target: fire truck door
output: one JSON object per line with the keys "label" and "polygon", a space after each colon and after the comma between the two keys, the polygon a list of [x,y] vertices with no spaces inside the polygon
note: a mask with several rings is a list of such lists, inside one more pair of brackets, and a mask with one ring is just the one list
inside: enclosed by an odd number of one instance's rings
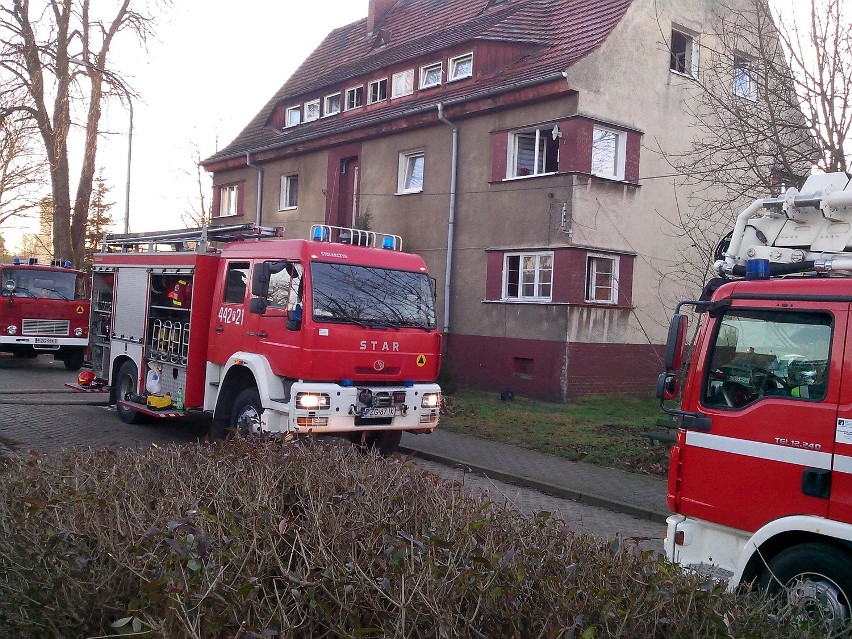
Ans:
{"label": "fire truck door", "polygon": [[[846,349],[841,370],[846,372],[841,386],[839,408],[835,430],[835,443],[831,482],[831,497],[829,507],[829,518],[852,524],[852,375],[847,371],[852,360],[852,340],[847,332]],[[847,329],[852,332],[852,325]]]}
{"label": "fire truck door", "polygon": [[698,410],[710,418],[710,430],[688,430],[682,456],[679,513],[753,532],[772,519],[792,514],[828,515],[832,478],[831,465],[841,384],[841,367],[847,328],[848,305],[841,303],[821,303],[816,311],[813,303],[790,302],[771,308],[744,301],[736,303],[716,317],[710,340],[701,347],[702,376]]}
{"label": "fire truck door", "polygon": [[224,270],[217,282],[212,310],[209,356],[210,361],[222,365],[226,363],[233,353],[252,349],[254,345],[254,337],[248,335],[249,331],[246,325],[246,307],[248,295],[250,266],[248,261],[229,261],[224,266]]}
{"label": "fire truck door", "polygon": [[303,304],[304,282],[302,265],[294,261],[288,263],[282,268],[283,262],[278,262],[270,275],[266,312],[262,315],[255,315],[256,321],[257,352],[265,355],[275,373],[280,375],[297,376],[294,366],[298,359],[298,352],[302,345],[303,327]]}

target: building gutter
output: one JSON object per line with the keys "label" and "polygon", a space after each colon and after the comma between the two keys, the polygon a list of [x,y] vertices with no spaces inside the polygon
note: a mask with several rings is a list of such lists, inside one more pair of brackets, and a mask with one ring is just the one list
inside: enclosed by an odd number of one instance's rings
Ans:
{"label": "building gutter", "polygon": [[453,257],[454,231],[456,208],[457,181],[458,163],[458,127],[448,120],[443,114],[443,105],[440,101],[437,105],[438,119],[452,130],[451,175],[449,208],[446,263],[444,297],[444,309],[443,332],[446,336],[449,332],[451,289],[451,279]]}
{"label": "building gutter", "polygon": [[251,151],[247,151],[245,152],[247,166],[253,168],[257,171],[257,184],[256,207],[256,218],[255,222],[256,226],[261,226],[262,212],[262,198],[263,180],[264,174],[263,169],[259,166],[251,163],[250,157]]}

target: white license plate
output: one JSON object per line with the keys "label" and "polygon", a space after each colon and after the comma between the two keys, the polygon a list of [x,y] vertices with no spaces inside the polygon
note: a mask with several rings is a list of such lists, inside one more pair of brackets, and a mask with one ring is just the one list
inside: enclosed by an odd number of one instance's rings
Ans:
{"label": "white license plate", "polygon": [[56,345],[60,342],[55,338],[35,338],[34,344],[51,345]]}
{"label": "white license plate", "polygon": [[381,418],[394,417],[395,413],[395,407],[381,407],[379,408],[361,408],[361,418]]}

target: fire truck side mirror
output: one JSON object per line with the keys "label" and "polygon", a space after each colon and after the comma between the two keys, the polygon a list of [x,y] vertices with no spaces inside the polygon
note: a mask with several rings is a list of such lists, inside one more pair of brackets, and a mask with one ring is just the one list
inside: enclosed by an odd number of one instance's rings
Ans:
{"label": "fire truck side mirror", "polygon": [[250,313],[259,314],[264,315],[268,306],[268,299],[261,297],[251,297],[249,304],[249,309]]}
{"label": "fire truck side mirror", "polygon": [[665,361],[665,367],[666,371],[676,371],[681,367],[685,342],[688,320],[686,315],[678,314],[673,317],[669,328]]}
{"label": "fire truck side mirror", "polygon": [[[252,295],[265,299],[268,295],[271,272],[271,267],[269,262],[259,262],[254,265],[252,280]],[[257,312],[252,305],[251,312]],[[252,303],[256,300],[252,299]]]}

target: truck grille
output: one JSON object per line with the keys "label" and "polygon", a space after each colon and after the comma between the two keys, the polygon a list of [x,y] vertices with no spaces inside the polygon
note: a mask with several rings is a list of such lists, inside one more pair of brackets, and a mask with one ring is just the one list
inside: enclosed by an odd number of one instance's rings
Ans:
{"label": "truck grille", "polygon": [[22,319],[22,335],[53,336],[68,336],[70,329],[70,322],[67,320],[51,320],[29,319]]}

